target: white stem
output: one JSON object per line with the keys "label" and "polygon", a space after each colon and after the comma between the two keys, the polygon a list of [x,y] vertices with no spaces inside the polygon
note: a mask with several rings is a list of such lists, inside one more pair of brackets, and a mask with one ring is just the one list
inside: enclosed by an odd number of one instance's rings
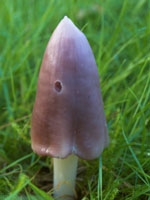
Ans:
{"label": "white stem", "polygon": [[73,200],[73,196],[74,198],[76,194],[75,189],[75,183],[77,167],[78,160],[77,156],[73,155],[71,155],[64,159],[59,159],[55,158],[53,159],[54,165],[54,196],[56,200]]}

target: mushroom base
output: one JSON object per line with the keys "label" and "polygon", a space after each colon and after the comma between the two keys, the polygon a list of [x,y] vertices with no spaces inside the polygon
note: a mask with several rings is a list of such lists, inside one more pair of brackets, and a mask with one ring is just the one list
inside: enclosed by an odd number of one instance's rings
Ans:
{"label": "mushroom base", "polygon": [[71,155],[64,159],[53,158],[54,170],[54,197],[58,200],[71,200],[75,199],[76,195],[75,188],[75,183],[77,168],[78,160],[77,156],[73,155]]}

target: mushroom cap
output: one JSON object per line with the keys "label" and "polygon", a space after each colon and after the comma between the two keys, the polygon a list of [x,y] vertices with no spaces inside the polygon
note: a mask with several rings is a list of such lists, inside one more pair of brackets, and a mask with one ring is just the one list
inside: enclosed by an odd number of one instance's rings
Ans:
{"label": "mushroom cap", "polygon": [[105,116],[103,103],[101,95],[99,79],[96,62],[89,44],[85,36],[72,22],[68,17],[64,17],[58,25],[52,35],[48,43],[44,56],[39,74],[36,98],[32,114],[31,127],[31,131],[32,147],[33,151],[40,155],[47,155],[58,158],[64,158],[71,154],[74,154],[85,160],[89,160],[97,158],[103,151],[104,147],[108,145],[109,141]]}

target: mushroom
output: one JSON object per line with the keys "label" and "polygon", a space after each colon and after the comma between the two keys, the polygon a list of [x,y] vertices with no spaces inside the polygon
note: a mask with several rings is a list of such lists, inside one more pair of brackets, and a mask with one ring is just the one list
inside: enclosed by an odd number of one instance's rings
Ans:
{"label": "mushroom", "polygon": [[109,142],[109,141],[103,103],[100,90],[99,76],[98,75],[97,66],[90,46],[85,36],[73,23],[66,15],[60,22],[53,33],[47,45],[42,64],[39,75],[36,98],[32,114],[31,128],[32,150],[40,155],[45,156],[47,155],[53,157],[54,169],[54,195],[56,199],[72,199],[75,195],[75,183],[77,167],[78,157],[85,160],[91,160],[97,158],[102,152]]}

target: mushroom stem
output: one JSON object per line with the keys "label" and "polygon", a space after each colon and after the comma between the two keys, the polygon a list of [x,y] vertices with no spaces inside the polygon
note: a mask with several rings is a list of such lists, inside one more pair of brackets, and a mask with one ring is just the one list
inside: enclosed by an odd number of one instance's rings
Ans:
{"label": "mushroom stem", "polygon": [[54,168],[54,197],[58,200],[70,200],[74,199],[75,195],[76,195],[75,188],[75,183],[76,175],[78,160],[77,156],[73,155],[71,155],[64,159],[53,158]]}

